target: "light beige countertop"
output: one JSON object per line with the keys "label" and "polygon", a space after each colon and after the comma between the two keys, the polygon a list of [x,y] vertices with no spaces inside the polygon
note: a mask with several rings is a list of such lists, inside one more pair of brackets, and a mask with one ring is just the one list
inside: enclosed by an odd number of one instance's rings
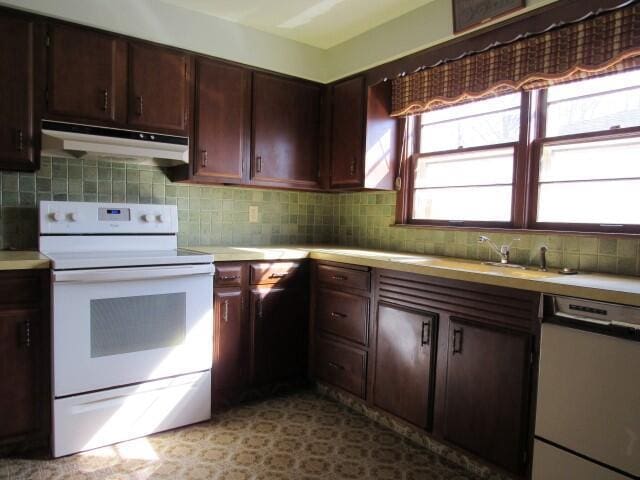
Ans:
{"label": "light beige countertop", "polygon": [[229,247],[213,246],[190,247],[190,249],[205,252],[214,255],[214,261],[281,260],[292,260],[310,258],[413,273],[545,293],[584,298],[608,302],[640,306],[640,277],[634,277],[587,273],[580,273],[576,275],[561,275],[554,269],[547,272],[541,272],[533,268],[525,270],[485,265],[478,261],[444,257],[343,247],[304,246],[264,247]]}
{"label": "light beige countertop", "polygon": [[50,266],[50,260],[45,256],[36,251],[4,251],[0,251],[0,270],[40,269],[48,269]]}

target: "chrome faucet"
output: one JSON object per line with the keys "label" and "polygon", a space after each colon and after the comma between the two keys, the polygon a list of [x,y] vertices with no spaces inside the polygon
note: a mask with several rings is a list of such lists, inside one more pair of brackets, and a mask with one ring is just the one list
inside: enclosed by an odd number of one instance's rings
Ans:
{"label": "chrome faucet", "polygon": [[520,240],[520,238],[513,238],[509,244],[504,244],[499,248],[495,243],[491,241],[489,237],[482,235],[478,237],[478,243],[488,243],[497,254],[500,255],[500,263],[505,265],[509,263],[509,256],[511,247],[513,243]]}

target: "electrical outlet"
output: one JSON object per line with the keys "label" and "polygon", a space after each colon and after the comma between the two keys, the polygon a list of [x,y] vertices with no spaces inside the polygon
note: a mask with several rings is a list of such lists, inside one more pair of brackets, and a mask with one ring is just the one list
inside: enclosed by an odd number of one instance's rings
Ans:
{"label": "electrical outlet", "polygon": [[252,223],[257,223],[258,221],[258,206],[249,206],[249,222]]}

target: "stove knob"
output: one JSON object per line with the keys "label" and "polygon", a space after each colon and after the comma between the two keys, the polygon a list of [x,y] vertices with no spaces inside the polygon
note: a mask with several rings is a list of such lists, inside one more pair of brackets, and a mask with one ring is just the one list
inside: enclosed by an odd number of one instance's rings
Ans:
{"label": "stove knob", "polygon": [[50,219],[54,222],[59,222],[63,218],[61,214],[58,212],[51,212],[49,215]]}
{"label": "stove knob", "polygon": [[73,222],[76,222],[78,219],[78,215],[74,212],[70,212],[68,215],[69,220]]}
{"label": "stove knob", "polygon": [[157,222],[162,223],[166,220],[165,219],[164,215],[160,214],[156,216]]}
{"label": "stove knob", "polygon": [[145,214],[141,215],[141,220],[146,223],[150,222],[152,218],[152,216],[148,214]]}

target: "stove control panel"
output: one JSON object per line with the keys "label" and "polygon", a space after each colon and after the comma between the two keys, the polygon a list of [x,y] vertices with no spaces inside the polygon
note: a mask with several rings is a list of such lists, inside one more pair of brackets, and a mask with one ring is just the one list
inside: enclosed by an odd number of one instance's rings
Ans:
{"label": "stove control panel", "polygon": [[178,230],[178,223],[177,206],[171,205],[125,204],[52,201],[41,201],[39,215],[40,234],[176,234]]}

